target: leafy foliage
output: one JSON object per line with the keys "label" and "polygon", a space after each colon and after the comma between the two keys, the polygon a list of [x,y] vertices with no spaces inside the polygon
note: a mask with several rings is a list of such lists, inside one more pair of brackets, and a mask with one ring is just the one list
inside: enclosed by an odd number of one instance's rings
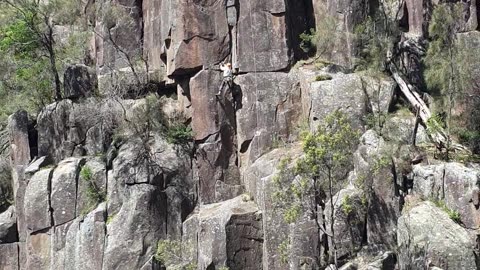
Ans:
{"label": "leafy foliage", "polygon": [[319,8],[316,12],[319,14],[318,17],[321,20],[316,24],[321,26],[316,30],[312,28],[301,34],[300,37],[301,42],[300,46],[304,52],[311,52],[316,51],[317,56],[325,56],[331,51],[335,44],[338,26],[336,18],[328,14],[327,10],[323,8]]}
{"label": "leafy foliage", "polygon": [[168,240],[160,240],[157,245],[157,250],[154,256],[155,260],[161,263],[169,269],[182,270],[193,270],[197,268],[197,266],[194,262],[185,263],[186,260],[191,258],[184,258],[185,253],[188,253],[193,247],[188,243],[183,243],[179,241],[175,240]]}
{"label": "leafy foliage", "polygon": [[446,205],[445,201],[441,200],[433,200],[434,204],[448,214],[449,218],[453,220],[456,223],[461,224],[462,222],[460,213],[456,210],[450,208]]}
{"label": "leafy foliage", "polygon": [[88,200],[88,204],[86,208],[82,210],[82,214],[86,214],[94,208],[100,203],[106,200],[107,195],[106,191],[96,185],[95,181],[94,176],[91,168],[85,165],[81,168],[80,175],[81,179],[87,183],[86,195]]}
{"label": "leafy foliage", "polygon": [[[302,145],[304,156],[292,165],[292,159],[288,157],[281,160],[277,168],[277,173],[273,179],[275,190],[273,197],[276,209],[281,211],[285,222],[289,224],[295,223],[301,215],[308,215],[317,221],[319,213],[319,207],[330,207],[333,221],[334,206],[333,202],[328,206],[321,202],[334,196],[337,190],[337,184],[346,177],[346,173],[349,169],[354,148],[358,142],[359,132],[352,128],[346,115],[339,111],[335,111],[324,118],[323,124],[319,125],[316,131],[312,133],[308,132],[302,134]],[[335,250],[334,231],[331,227],[333,246],[330,251]],[[318,224],[318,230],[325,230],[325,224]],[[333,259],[336,263],[336,254],[332,252]]]}

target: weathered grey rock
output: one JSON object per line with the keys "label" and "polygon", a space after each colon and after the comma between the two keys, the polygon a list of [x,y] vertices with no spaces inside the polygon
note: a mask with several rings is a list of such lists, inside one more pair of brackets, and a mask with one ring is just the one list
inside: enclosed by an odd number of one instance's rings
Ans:
{"label": "weathered grey rock", "polygon": [[99,75],[103,75],[112,71],[130,67],[130,64],[136,65],[136,62],[129,63],[128,59],[138,59],[142,54],[142,17],[141,2],[133,1],[124,1],[118,2],[109,0],[95,1],[96,9],[95,37],[96,51],[96,64]]}
{"label": "weathered grey rock", "polygon": [[125,198],[123,198],[123,203],[117,213],[112,213],[111,221],[107,225],[107,232],[103,263],[103,269],[139,269],[150,260],[156,249],[156,244],[159,239],[165,238],[166,230],[166,206],[167,200],[160,187],[144,184],[128,186],[125,191]]}
{"label": "weathered grey rock", "polygon": [[[51,169],[44,169],[34,174],[30,180],[26,189],[25,196],[24,212],[26,228],[31,232],[43,230],[51,226],[52,217],[50,202],[51,179],[53,170]],[[21,231],[23,229],[19,227]]]}
{"label": "weathered grey rock", "polygon": [[427,165],[419,164],[414,166],[412,174],[413,182],[413,188],[412,193],[419,195],[425,199],[431,199],[444,201],[447,207],[460,213],[461,221],[468,227],[476,227],[480,225],[480,214],[477,206],[473,202],[478,199],[478,182],[480,178],[480,170],[469,168],[459,163],[442,163],[435,165]]}
{"label": "weathered grey rock", "polygon": [[305,68],[300,68],[298,73],[303,91],[302,96],[303,114],[308,117],[309,122],[312,129],[316,128],[327,115],[335,110],[339,110],[345,113],[352,121],[354,128],[363,128],[363,119],[367,116],[369,112],[386,115],[394,94],[395,84],[392,80],[388,79],[375,78],[364,75],[336,73],[338,74],[331,74],[332,80],[315,81],[316,77],[319,73]]}
{"label": "weathered grey rock", "polygon": [[72,65],[67,67],[64,74],[64,98],[74,99],[82,97],[89,97],[95,94],[97,83],[96,75],[94,70],[84,65],[76,64],[78,65]]}
{"label": "weathered grey rock", "polygon": [[339,268],[339,270],[356,270],[358,269],[356,264],[351,262],[349,262]]}
{"label": "weathered grey rock", "polygon": [[[80,173],[78,180],[77,190],[76,209],[76,216],[88,213],[94,207],[97,202],[93,197],[98,196],[104,194],[106,198],[107,190],[107,176],[106,165],[100,156],[95,158],[89,158],[82,167]],[[92,192],[93,190],[94,194],[88,194]],[[82,169],[85,173],[81,173]],[[87,174],[88,171],[91,174]]]}
{"label": "weathered grey rock", "polygon": [[[339,258],[354,257],[357,251],[361,250],[366,232],[366,223],[367,203],[365,195],[361,190],[357,189],[353,186],[349,186],[339,192],[332,198],[334,210],[333,217],[333,223],[337,256]],[[331,201],[327,201],[324,213],[326,227],[328,235],[332,235],[331,225],[332,223],[332,216]],[[332,240],[329,236],[329,246],[333,246]],[[333,250],[331,250],[331,254],[333,257]]]}
{"label": "weathered grey rock", "polygon": [[382,135],[386,140],[390,140],[396,142],[406,144],[411,144],[414,138],[416,144],[420,144],[429,142],[428,135],[425,128],[419,123],[416,133],[414,137],[415,122],[416,122],[414,114],[409,114],[405,116],[401,115],[397,115],[392,117],[385,116],[386,121],[382,129]]}
{"label": "weathered grey rock", "polygon": [[301,101],[302,91],[298,82],[292,74],[267,72],[269,73],[263,73],[249,74],[238,76],[235,81],[238,86],[238,92],[242,93],[241,104],[236,112],[237,130],[237,138],[240,149],[241,164],[244,168],[251,164],[259,157],[272,149],[273,143],[289,142],[294,141],[298,134],[296,127],[300,120],[302,112],[302,106]]}
{"label": "weathered grey rock", "polygon": [[198,251],[198,266],[202,269],[206,269],[213,266],[215,267],[226,266],[230,269],[262,269],[263,251],[262,216],[254,202],[250,201],[245,201],[243,196],[238,197],[219,203],[201,206],[199,212],[185,221],[184,229],[186,233],[185,240],[190,239],[197,239],[192,243]]}
{"label": "weathered grey rock", "polygon": [[57,163],[66,158],[77,154],[81,148],[82,154],[93,156],[106,152],[111,142],[114,129],[123,124],[125,120],[125,109],[130,107],[137,102],[129,99],[120,101],[114,99],[98,100],[94,98],[90,98],[80,103],[74,103],[70,100],[63,100],[59,102],[48,105],[39,113],[37,120],[39,156],[46,156],[55,163]]}
{"label": "weathered grey rock", "polygon": [[10,243],[17,242],[18,240],[18,236],[15,211],[15,207],[14,206],[10,206],[5,212],[1,213],[0,214],[0,244]]}
{"label": "weathered grey rock", "polygon": [[104,202],[83,218],[78,218],[73,221],[60,226],[56,227],[52,245],[52,269],[102,269],[104,243],[106,232],[106,206]]}
{"label": "weathered grey rock", "polygon": [[397,220],[400,215],[400,208],[398,188],[393,170],[394,167],[392,157],[395,153],[393,148],[386,144],[384,140],[373,130],[368,130],[360,139],[360,144],[353,157],[355,170],[353,176],[353,181],[358,185],[364,186],[371,191],[367,195],[368,204],[367,223],[367,239],[369,245],[375,246],[381,250],[390,250],[395,247],[396,241],[396,234]]}
{"label": "weathered grey rock", "polygon": [[50,198],[51,202],[51,206],[53,213],[53,221],[56,226],[63,224],[76,218],[76,214],[77,186],[80,169],[84,161],[83,159],[73,158],[69,158],[62,161],[55,169],[52,176],[51,185],[51,194]]}
{"label": "weathered grey rock", "polygon": [[27,168],[25,170],[25,174],[33,174],[40,170],[42,167],[46,165],[47,158],[46,156],[42,156],[42,157],[37,158],[29,164]]}
{"label": "weathered grey rock", "polygon": [[27,235],[26,246],[26,260],[25,269],[32,269],[47,270],[51,269],[51,237],[52,229],[37,233]]}
{"label": "weathered grey rock", "polygon": [[397,260],[396,255],[392,252],[385,252],[385,253],[381,255],[381,257],[367,266],[367,270],[395,270],[396,268]]}
{"label": "weathered grey rock", "polygon": [[475,258],[473,247],[473,243],[467,231],[459,225],[452,221],[445,212],[437,208],[430,202],[423,202],[409,210],[400,217],[398,221],[399,266],[401,270],[423,268],[428,260],[430,265],[443,268],[464,270],[471,269],[476,269]]}
{"label": "weathered grey rock", "polygon": [[[29,126],[28,113],[25,111],[18,111],[10,116],[8,120],[8,128],[10,137],[11,157],[11,162],[14,167],[19,166],[23,166],[27,165],[30,160],[30,150],[28,134],[28,124]],[[21,175],[18,175],[18,181],[21,181]],[[17,182],[16,187],[20,184]]]}
{"label": "weathered grey rock", "polygon": [[296,223],[289,226],[285,223],[283,216],[275,208],[275,203],[274,194],[276,190],[273,179],[277,172],[277,167],[281,159],[288,157],[292,158],[292,166],[301,155],[301,146],[295,145],[290,148],[278,148],[264,155],[258,159],[247,169],[243,175],[243,182],[246,187],[247,192],[253,197],[259,208],[262,212],[264,233],[263,269],[290,269],[288,264],[283,263],[280,258],[278,247],[285,241],[290,241],[290,251],[288,255],[288,259],[291,265],[298,268],[302,265],[310,269],[316,269],[316,258],[320,258],[320,252],[319,234],[315,220],[308,216],[301,216]]}
{"label": "weathered grey rock", "polygon": [[17,243],[11,243],[9,244],[0,244],[0,264],[2,269],[5,270],[18,270],[19,268],[19,262],[18,260],[19,256],[18,251],[18,247]]}
{"label": "weathered grey rock", "polygon": [[29,141],[28,127],[29,123],[27,111],[19,111],[9,117],[8,122],[8,131],[10,143],[10,156],[11,174],[13,186],[13,191],[19,231],[19,237],[21,241],[25,241],[25,231],[24,198],[26,187],[28,182],[25,178],[25,174],[24,172],[25,168],[30,161],[31,155],[31,151]]}

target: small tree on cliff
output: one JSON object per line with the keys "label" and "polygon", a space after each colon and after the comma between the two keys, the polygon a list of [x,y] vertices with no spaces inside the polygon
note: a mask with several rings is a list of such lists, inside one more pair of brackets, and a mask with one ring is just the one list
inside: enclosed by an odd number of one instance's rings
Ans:
{"label": "small tree on cliff", "polygon": [[[323,231],[329,238],[332,244],[329,248],[330,261],[337,264],[335,231],[334,227],[335,215],[335,204],[332,198],[338,190],[337,184],[347,176],[354,148],[357,143],[359,133],[351,127],[349,120],[342,112],[337,111],[328,115],[315,132],[303,134],[302,140],[304,156],[297,161],[293,170],[288,168],[289,159],[283,160],[279,166],[279,173],[274,180],[277,189],[274,195],[275,199],[283,209],[285,221],[292,224],[299,218],[301,213],[306,212],[316,221],[319,237]],[[326,228],[325,220],[321,215],[321,209],[325,209],[330,207],[330,229]],[[330,201],[327,206],[326,200]]]}
{"label": "small tree on cliff", "polygon": [[431,93],[436,96],[441,98],[435,109],[437,113],[445,114],[445,123],[447,136],[446,157],[448,159],[451,145],[452,123],[452,117],[454,108],[456,104],[472,85],[471,72],[472,74],[472,62],[479,55],[470,55],[462,44],[458,42],[458,36],[463,20],[463,4],[440,4],[434,9],[429,29],[430,42],[424,62],[426,67],[424,75],[428,87]]}
{"label": "small tree on cliff", "polygon": [[[71,25],[80,15],[80,6],[78,1],[72,0],[51,0],[47,1],[29,0],[0,0],[0,2],[4,18],[8,18],[7,25],[3,26],[0,33],[0,53],[12,53],[17,62],[22,61],[22,66],[20,74],[17,74],[20,80],[35,68],[39,73],[44,72],[42,64],[48,69],[55,90],[53,95],[56,100],[61,99],[61,82],[57,64],[59,59],[55,36],[55,26],[60,25]],[[48,85],[48,80],[43,82]],[[43,61],[44,57],[48,61]]]}

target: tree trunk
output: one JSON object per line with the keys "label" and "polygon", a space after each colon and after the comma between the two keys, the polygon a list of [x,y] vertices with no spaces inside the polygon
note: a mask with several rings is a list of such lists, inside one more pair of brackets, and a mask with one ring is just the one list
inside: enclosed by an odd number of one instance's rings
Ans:
{"label": "tree trunk", "polygon": [[[418,110],[418,114],[423,123],[428,127],[427,123],[432,116],[431,112],[426,103],[422,100],[420,96],[416,91],[412,90],[413,86],[409,85],[402,77],[399,73],[394,63],[391,63],[389,67],[391,73],[394,79],[398,84],[400,89],[412,106],[417,110]],[[433,141],[439,148],[443,148],[446,146],[451,145],[450,149],[466,152],[470,151],[462,145],[450,142],[447,135],[444,130],[440,127],[436,127],[437,130],[429,132],[429,135]]]}
{"label": "tree trunk", "polygon": [[334,211],[335,209],[333,201],[333,195],[334,197],[333,190],[333,181],[331,173],[331,171],[329,168],[328,173],[329,190],[330,200],[330,205],[331,209],[330,218],[330,227],[331,233],[332,247],[334,263],[336,268],[338,267],[337,256],[337,249],[335,240],[334,221],[334,215],[335,215]]}

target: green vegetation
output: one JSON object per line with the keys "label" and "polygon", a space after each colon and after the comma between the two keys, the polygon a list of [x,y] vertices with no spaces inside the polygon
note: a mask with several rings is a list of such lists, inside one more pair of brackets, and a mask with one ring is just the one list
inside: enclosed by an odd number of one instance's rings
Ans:
{"label": "green vegetation", "polygon": [[193,141],[193,138],[194,134],[192,128],[188,126],[181,122],[173,122],[167,127],[166,132],[166,137],[168,142],[174,144],[178,144],[180,145],[189,143]]}
{"label": "green vegetation", "polygon": [[332,76],[327,74],[320,74],[322,75],[318,75],[315,77],[315,81],[321,81],[332,80]]}
{"label": "green vegetation", "polygon": [[344,197],[341,203],[341,208],[344,214],[348,216],[353,210],[352,200],[351,199],[348,195]]}
{"label": "green vegetation", "polygon": [[8,166],[6,162],[2,161],[0,161],[0,213],[13,203],[13,189],[12,182],[11,173]]}
{"label": "green vegetation", "polygon": [[96,185],[94,177],[91,168],[86,165],[81,168],[80,175],[81,179],[86,182],[87,186],[86,191],[87,202],[87,206],[82,210],[82,215],[85,215],[96,207],[100,203],[106,200],[107,195],[106,191]]}
{"label": "green vegetation", "polygon": [[[276,209],[282,211],[285,222],[290,224],[296,222],[301,215],[306,214],[312,215],[315,220],[319,214],[317,206],[321,205],[318,194],[326,194],[327,198],[332,198],[338,190],[337,184],[345,177],[345,170],[349,168],[351,161],[353,150],[358,141],[359,132],[352,128],[346,116],[341,111],[336,111],[327,116],[323,124],[319,126],[314,133],[305,132],[302,136],[302,141],[304,156],[293,165],[290,157],[282,159],[278,167],[278,171],[273,180],[275,191],[273,195]],[[330,247],[330,260],[337,264],[334,226],[332,221],[330,229],[333,246]],[[331,209],[331,220],[335,220],[334,211],[334,203],[330,199],[330,204],[325,206]],[[319,224],[318,232],[325,231],[324,224]]]}
{"label": "green vegetation", "polygon": [[288,262],[289,249],[289,245],[290,245],[288,240],[285,240],[281,242],[277,249],[278,253],[280,257],[280,260],[282,264],[287,264]]}
{"label": "green vegetation", "polygon": [[[30,113],[35,113],[46,104],[50,103],[53,98],[60,99],[62,86],[60,78],[66,65],[73,62],[79,62],[84,58],[86,50],[86,35],[82,24],[76,21],[79,17],[81,10],[80,2],[71,0],[36,1],[30,0],[20,1],[0,0],[0,8],[2,12],[0,18],[0,122],[5,122],[8,115],[21,108],[26,110]],[[55,40],[54,28],[60,24],[68,24],[73,26],[67,34],[65,40]]]}
{"label": "green vegetation", "polygon": [[448,214],[449,218],[453,220],[456,223],[460,224],[462,223],[461,218],[461,216],[459,212],[455,210],[450,208],[446,205],[445,201],[441,200],[433,199],[435,200],[432,200],[437,207],[441,209]]}
{"label": "green vegetation", "polygon": [[[436,123],[427,123],[446,127],[447,145],[445,145],[445,156],[447,160],[451,158],[450,149],[452,138],[456,137],[477,151],[480,128],[478,121],[480,114],[478,110],[479,101],[477,97],[480,92],[480,89],[474,78],[474,66],[476,62],[472,61],[480,52],[480,48],[467,48],[466,44],[460,41],[457,34],[461,31],[463,19],[463,4],[444,3],[436,6],[433,12],[429,30],[430,41],[424,61],[425,67],[424,77],[429,91],[436,100],[433,113],[443,116],[435,119]],[[464,105],[463,113],[454,112],[460,103]]]}
{"label": "green vegetation", "polygon": [[186,244],[176,240],[168,240],[160,240],[157,245],[157,250],[154,256],[154,258],[164,266],[168,267],[168,269],[188,270],[192,270],[197,269],[197,265],[192,262],[186,263],[184,262],[190,259],[183,256],[187,255],[184,253],[191,253],[192,248],[190,244]]}

